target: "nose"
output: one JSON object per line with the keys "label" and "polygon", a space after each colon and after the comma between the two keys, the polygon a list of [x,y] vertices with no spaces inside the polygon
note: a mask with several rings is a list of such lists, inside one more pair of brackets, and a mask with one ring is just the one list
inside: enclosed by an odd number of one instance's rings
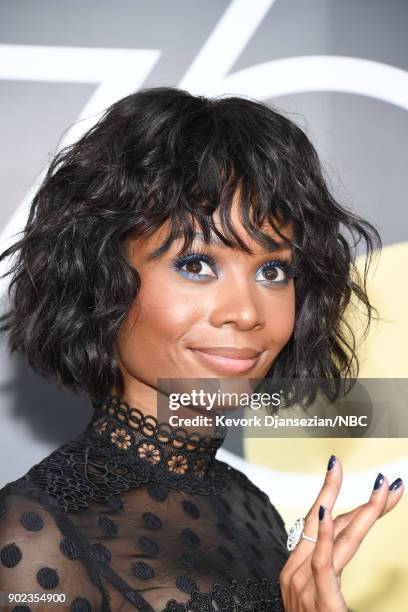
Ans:
{"label": "nose", "polygon": [[264,318],[261,307],[256,295],[256,287],[241,275],[234,275],[228,282],[224,282],[217,283],[217,287],[214,297],[213,306],[211,312],[210,321],[213,326],[218,327],[231,326],[242,331],[250,330],[256,327],[262,328],[264,325]]}

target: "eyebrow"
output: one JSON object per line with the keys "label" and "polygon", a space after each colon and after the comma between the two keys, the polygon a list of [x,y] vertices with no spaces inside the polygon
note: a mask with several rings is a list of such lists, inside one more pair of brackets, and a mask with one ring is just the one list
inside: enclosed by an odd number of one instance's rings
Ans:
{"label": "eyebrow", "polygon": [[[194,234],[193,243],[198,241],[203,243],[222,248],[231,248],[226,244],[215,234],[211,232],[209,241],[206,241],[203,232],[198,232]],[[291,246],[285,243],[276,243],[273,248],[269,249],[265,248],[265,251],[269,252],[274,251],[288,250],[291,249]],[[184,237],[184,234],[180,232],[176,232],[175,239]]]}

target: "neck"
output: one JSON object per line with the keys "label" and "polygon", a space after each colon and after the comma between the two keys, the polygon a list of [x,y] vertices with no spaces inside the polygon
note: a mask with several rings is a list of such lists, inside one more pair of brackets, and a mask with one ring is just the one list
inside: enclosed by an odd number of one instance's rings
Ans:
{"label": "neck", "polygon": [[149,415],[157,418],[157,414],[158,396],[159,392],[157,388],[152,386],[126,374],[122,371],[124,382],[124,387],[123,392],[119,392],[115,386],[111,389],[110,397],[122,398],[120,399],[129,406],[135,406],[145,415]]}
{"label": "neck", "polygon": [[[135,406],[145,416],[153,417],[158,421],[170,424],[174,427],[184,429],[188,432],[199,432],[202,436],[219,437],[219,428],[215,428],[215,414],[221,410],[214,404],[211,411],[198,404],[187,404],[176,401],[176,407],[170,407],[169,394],[174,395],[173,389],[153,387],[133,378],[125,386],[123,393],[119,393],[114,386],[109,396],[119,399],[130,408]],[[191,393],[191,389],[187,386],[183,386],[176,395]]]}

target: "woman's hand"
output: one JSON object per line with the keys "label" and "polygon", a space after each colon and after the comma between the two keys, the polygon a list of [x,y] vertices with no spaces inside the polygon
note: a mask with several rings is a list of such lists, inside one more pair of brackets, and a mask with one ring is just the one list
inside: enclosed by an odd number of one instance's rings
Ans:
{"label": "woman's hand", "polygon": [[[301,538],[296,548],[290,555],[280,574],[280,584],[286,612],[347,612],[348,608],[341,592],[341,574],[343,569],[355,554],[370,529],[380,517],[394,508],[402,496],[404,487],[403,483],[397,488],[390,490],[388,480],[382,474],[378,475],[371,496],[367,502],[349,512],[339,515],[333,521],[331,513],[342,483],[342,467],[340,461],[334,457],[331,469],[328,469],[322,488],[305,519],[304,535],[317,537],[317,544]],[[401,480],[397,478],[396,485]]]}

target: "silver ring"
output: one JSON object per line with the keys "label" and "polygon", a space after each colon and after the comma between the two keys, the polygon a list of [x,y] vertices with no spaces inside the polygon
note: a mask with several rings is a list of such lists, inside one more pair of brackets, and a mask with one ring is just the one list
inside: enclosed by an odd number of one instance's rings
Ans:
{"label": "silver ring", "polygon": [[315,543],[317,542],[317,538],[310,536],[308,536],[304,534],[303,533],[301,537],[306,540],[308,540]]}
{"label": "silver ring", "polygon": [[287,541],[287,549],[292,552],[297,546],[299,542],[302,538],[309,541],[315,543],[317,542],[317,538],[303,534],[304,529],[305,519],[303,518],[298,518],[295,522],[289,531]]}

